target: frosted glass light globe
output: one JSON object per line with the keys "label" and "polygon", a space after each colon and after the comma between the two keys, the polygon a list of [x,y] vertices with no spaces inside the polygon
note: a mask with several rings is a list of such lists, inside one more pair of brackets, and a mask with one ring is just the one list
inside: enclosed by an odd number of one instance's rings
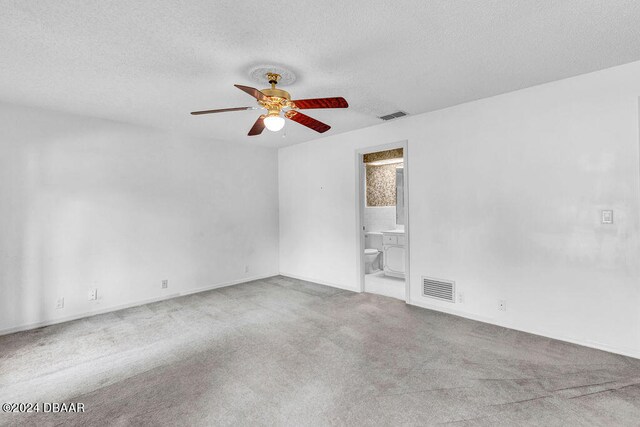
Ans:
{"label": "frosted glass light globe", "polygon": [[285,119],[278,115],[268,115],[264,120],[265,127],[269,130],[275,132],[279,131],[283,128],[285,124]]}

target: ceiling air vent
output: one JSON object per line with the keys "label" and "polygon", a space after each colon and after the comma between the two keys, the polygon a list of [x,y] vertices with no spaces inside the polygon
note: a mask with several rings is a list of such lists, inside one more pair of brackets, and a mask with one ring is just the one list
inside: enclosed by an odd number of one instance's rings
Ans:
{"label": "ceiling air vent", "polygon": [[392,113],[387,115],[381,116],[379,118],[386,121],[409,115],[407,113],[402,111],[397,111],[399,112]]}
{"label": "ceiling air vent", "polygon": [[455,302],[455,282],[425,277],[423,275],[422,280],[422,294],[423,296],[451,302]]}

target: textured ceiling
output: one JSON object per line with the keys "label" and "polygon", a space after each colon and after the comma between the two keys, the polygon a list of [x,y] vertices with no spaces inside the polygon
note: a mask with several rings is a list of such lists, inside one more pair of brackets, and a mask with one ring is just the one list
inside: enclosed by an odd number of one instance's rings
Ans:
{"label": "textured ceiling", "polygon": [[248,111],[195,117],[187,114],[194,110],[254,105],[248,95],[233,87],[234,83],[254,86],[247,73],[255,65],[272,63],[285,65],[296,73],[298,80],[287,88],[295,98],[343,96],[351,103],[348,110],[309,110],[310,115],[333,126],[328,135],[381,123],[377,116],[400,110],[416,114],[640,59],[640,2],[616,0],[390,1],[361,0],[273,2],[177,0],[107,1],[0,1],[0,100],[152,126],[197,136],[271,146],[283,146],[316,138],[320,135],[291,121],[286,124],[286,134],[265,132],[260,138],[245,136],[260,112]]}

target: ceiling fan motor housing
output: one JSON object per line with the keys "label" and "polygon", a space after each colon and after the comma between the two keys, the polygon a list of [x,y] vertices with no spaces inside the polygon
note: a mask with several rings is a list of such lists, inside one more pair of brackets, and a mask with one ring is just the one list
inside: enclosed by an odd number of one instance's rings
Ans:
{"label": "ceiling fan motor housing", "polygon": [[295,106],[291,101],[291,97],[288,92],[275,87],[280,78],[280,75],[276,73],[267,73],[266,76],[272,88],[261,89],[261,92],[270,98],[267,100],[258,100],[258,103],[268,110],[268,115],[274,115],[279,114],[284,107],[295,108]]}

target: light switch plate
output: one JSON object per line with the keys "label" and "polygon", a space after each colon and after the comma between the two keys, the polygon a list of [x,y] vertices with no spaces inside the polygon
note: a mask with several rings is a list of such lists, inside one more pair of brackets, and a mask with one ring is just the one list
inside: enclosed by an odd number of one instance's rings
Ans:
{"label": "light switch plate", "polygon": [[602,210],[601,213],[601,218],[602,224],[613,224],[613,210]]}

